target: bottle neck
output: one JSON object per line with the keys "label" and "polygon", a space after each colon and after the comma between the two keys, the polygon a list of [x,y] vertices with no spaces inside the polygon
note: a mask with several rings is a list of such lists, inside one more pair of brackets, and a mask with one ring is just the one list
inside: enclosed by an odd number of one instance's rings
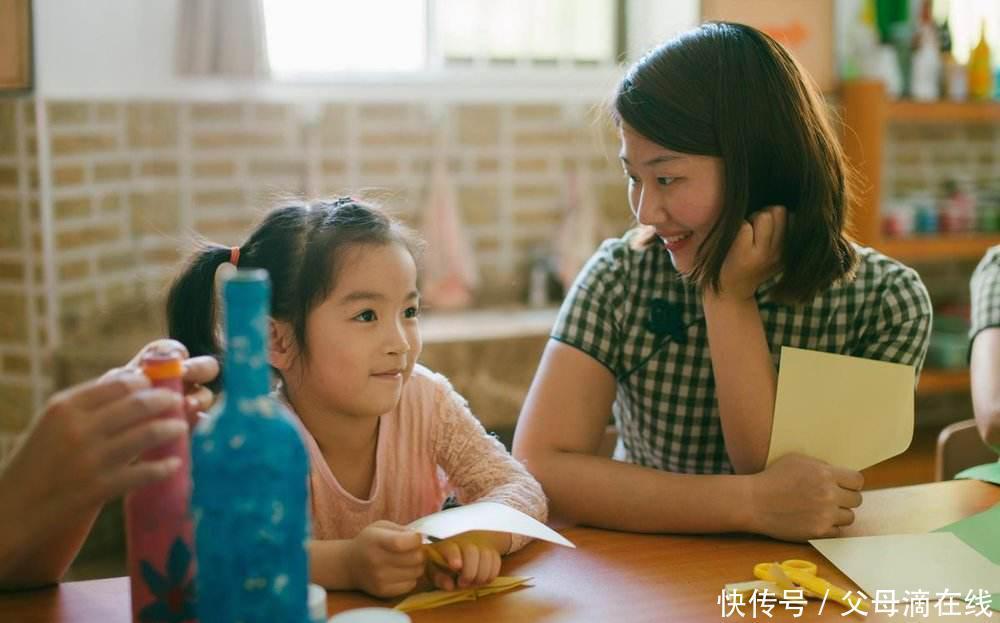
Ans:
{"label": "bottle neck", "polygon": [[268,361],[268,344],[267,340],[268,318],[268,302],[266,296],[261,296],[259,292],[235,292],[229,291],[226,298],[226,351],[224,363],[224,389],[229,400],[252,399],[269,393],[271,373]]}

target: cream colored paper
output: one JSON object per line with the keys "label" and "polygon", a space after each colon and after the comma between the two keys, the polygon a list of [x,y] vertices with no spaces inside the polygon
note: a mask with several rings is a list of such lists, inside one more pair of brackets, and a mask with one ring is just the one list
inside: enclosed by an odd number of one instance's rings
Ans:
{"label": "cream colored paper", "polygon": [[982,589],[989,593],[1000,593],[1000,565],[996,565],[951,533],[930,533],[926,534],[861,537],[811,540],[811,544],[872,598],[876,591],[894,591],[895,598],[901,601],[910,601],[919,592],[930,601],[936,601],[942,592],[959,593],[963,599],[970,590],[975,596]]}
{"label": "cream colored paper", "polygon": [[914,390],[915,372],[913,366],[871,360],[783,346],[767,465],[787,454],[797,452],[843,467],[860,470],[892,457],[906,450],[912,440],[914,421]]}
{"label": "cream colored paper", "polygon": [[547,526],[522,512],[508,506],[491,502],[477,502],[428,515],[410,523],[407,527],[416,532],[439,539],[445,539],[468,531],[495,531],[522,535],[570,547],[576,547],[570,541]]}

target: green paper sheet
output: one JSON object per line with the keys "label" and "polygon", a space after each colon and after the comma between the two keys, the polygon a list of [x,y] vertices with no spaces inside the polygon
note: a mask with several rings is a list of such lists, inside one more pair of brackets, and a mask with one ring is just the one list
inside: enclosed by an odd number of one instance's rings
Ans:
{"label": "green paper sheet", "polygon": [[993,462],[966,469],[958,474],[953,478],[958,479],[973,479],[1000,485],[1000,462]]}
{"label": "green paper sheet", "polygon": [[[935,532],[950,532],[995,564],[1000,565],[1000,503],[990,509],[935,530]],[[993,593],[992,598],[992,610],[1000,612],[1000,593]],[[965,472],[971,471],[979,468],[973,468]]]}

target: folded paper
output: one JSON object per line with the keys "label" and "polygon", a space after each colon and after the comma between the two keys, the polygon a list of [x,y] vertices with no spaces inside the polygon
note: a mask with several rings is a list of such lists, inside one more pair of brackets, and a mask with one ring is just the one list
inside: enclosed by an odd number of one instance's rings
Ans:
{"label": "folded paper", "polygon": [[396,610],[407,612],[417,610],[430,609],[461,602],[475,600],[490,595],[511,590],[525,585],[532,578],[499,576],[493,580],[490,584],[479,587],[449,591],[438,590],[425,592],[411,595],[395,606]]}

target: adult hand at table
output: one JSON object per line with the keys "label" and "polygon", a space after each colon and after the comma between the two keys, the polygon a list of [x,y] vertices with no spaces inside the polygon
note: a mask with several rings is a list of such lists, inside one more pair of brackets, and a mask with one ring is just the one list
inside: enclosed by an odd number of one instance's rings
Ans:
{"label": "adult hand at table", "polygon": [[176,458],[150,462],[134,460],[142,452],[187,432],[189,426],[183,421],[154,419],[156,415],[180,405],[182,399],[168,390],[151,388],[148,380],[137,372],[122,371],[59,393],[51,399],[0,477],[0,498],[5,501],[4,508],[15,509],[21,517],[58,517],[100,504],[131,489],[168,476],[181,465]]}
{"label": "adult hand at table", "polygon": [[751,512],[754,532],[789,541],[804,541],[814,538],[826,538],[839,536],[840,528],[854,522],[854,509],[862,503],[863,475],[857,471],[839,467],[799,454],[792,454],[781,458],[762,472],[751,476]]}
{"label": "adult hand at table", "polygon": [[100,507],[107,501],[137,487],[167,477],[181,466],[176,457],[155,461],[135,460],[145,451],[189,431],[187,422],[154,417],[183,403],[190,415],[209,405],[212,395],[200,386],[218,373],[217,363],[209,357],[186,360],[184,376],[191,390],[185,399],[168,390],[152,388],[148,379],[137,370],[140,356],[150,348],[180,348],[185,357],[188,351],[172,340],[150,343],[124,368],[112,370],[100,378],[57,393],[48,402],[0,473],[0,586],[32,586],[57,580],[75,555]]}

